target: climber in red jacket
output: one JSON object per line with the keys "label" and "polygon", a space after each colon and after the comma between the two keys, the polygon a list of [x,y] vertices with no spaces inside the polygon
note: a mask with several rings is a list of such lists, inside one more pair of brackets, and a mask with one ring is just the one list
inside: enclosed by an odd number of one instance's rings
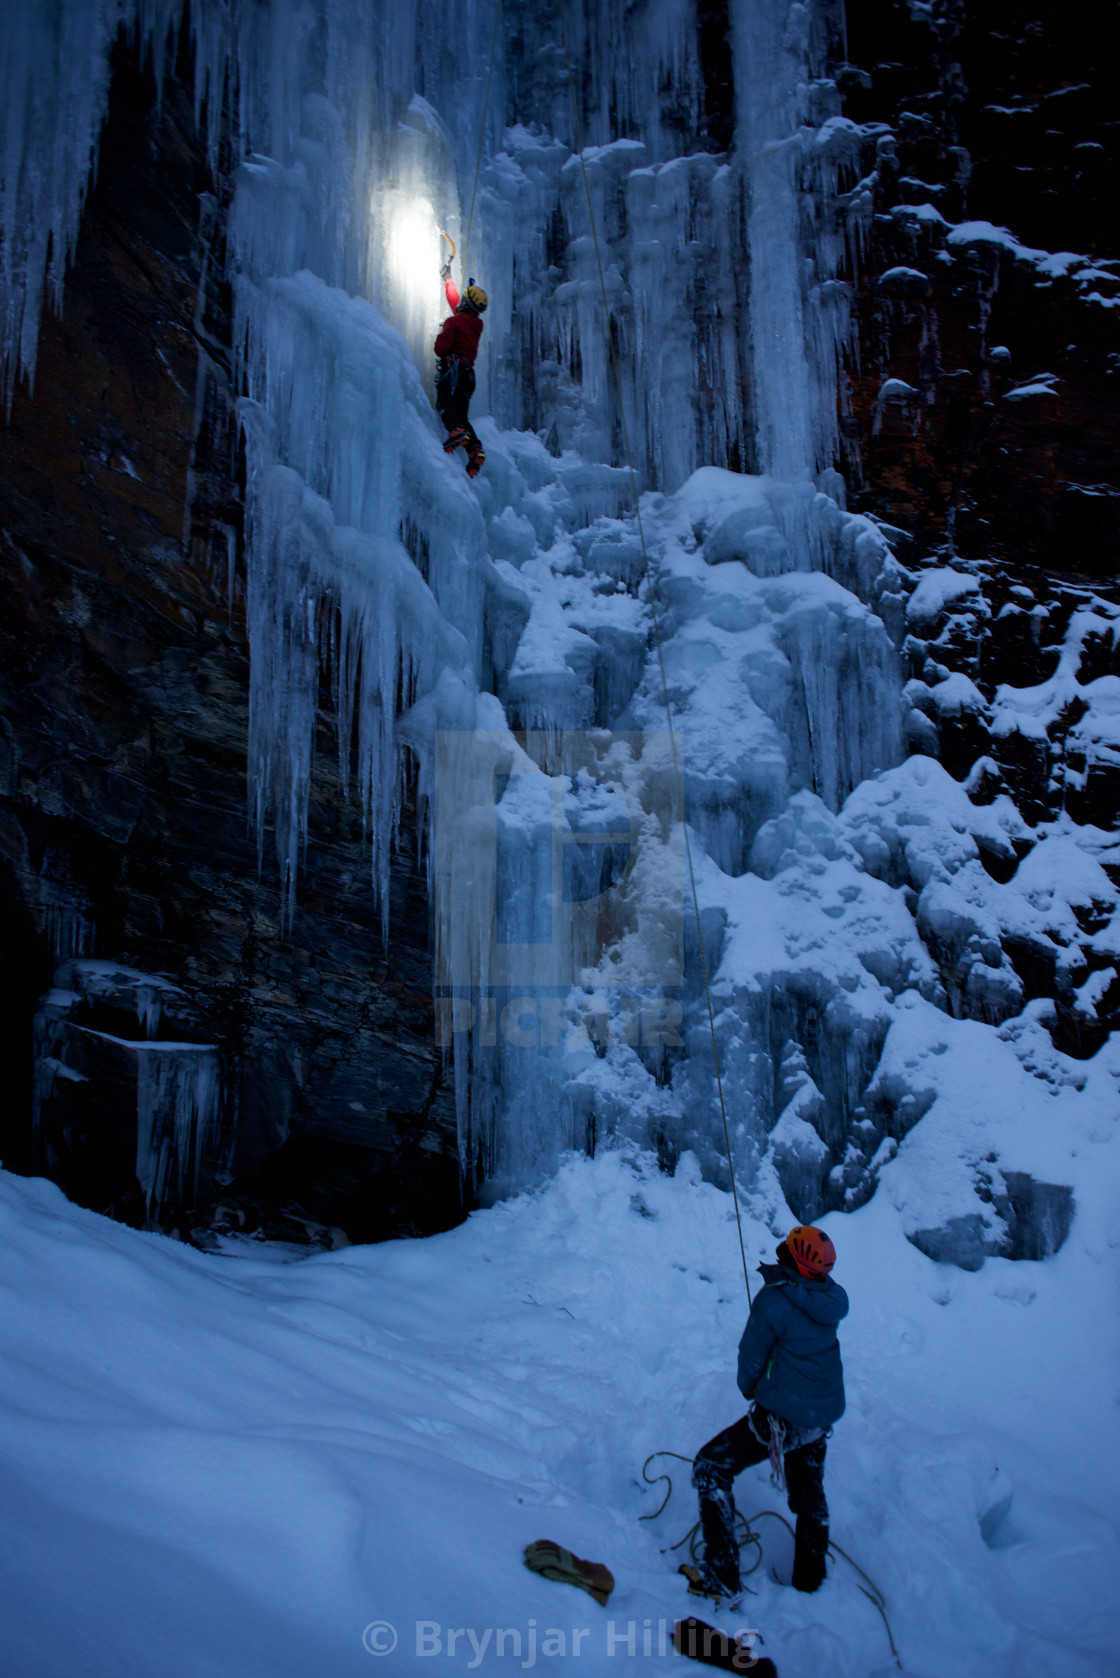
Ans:
{"label": "climber in red jacket", "polygon": [[486,458],[480,442],[469,421],[467,409],[476,384],[474,366],[483,329],[482,315],[488,304],[487,294],[471,280],[462,299],[452,279],[449,261],[440,270],[448,304],[454,312],[446,319],[435,341],[434,350],[439,361],[436,391],[436,407],[448,431],[444,449],[449,455],[461,446],[467,451],[467,474],[472,478],[478,474]]}

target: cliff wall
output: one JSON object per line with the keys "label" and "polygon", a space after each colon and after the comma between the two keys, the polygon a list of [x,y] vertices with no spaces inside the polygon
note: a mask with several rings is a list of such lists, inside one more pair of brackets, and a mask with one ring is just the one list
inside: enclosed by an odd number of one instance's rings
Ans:
{"label": "cliff wall", "polygon": [[[127,42],[115,50],[109,115],[61,315],[44,318],[34,392],[19,386],[0,438],[0,535],[8,606],[0,626],[0,998],[10,1090],[0,1140],[5,1165],[50,1171],[76,1199],[131,1221],[181,1229],[252,1228],[296,1240],[370,1239],[442,1228],[464,1215],[473,1186],[460,1184],[453,1098],[433,1029],[429,906],[413,789],[406,794],[391,876],[389,939],[383,944],[359,813],[342,791],[330,705],[320,707],[307,851],[292,929],[285,929],[269,835],[260,854],[247,814],[248,659],[242,558],[243,470],[237,434],[225,235],[232,155],[228,137],[213,163],[198,135],[186,42],[161,91]],[[861,170],[847,185],[867,198],[869,238],[851,278],[859,347],[841,398],[848,504],[885,523],[904,565],[950,564],[976,578],[902,639],[916,749],[936,756],[981,799],[1005,787],[1031,823],[1061,811],[1109,830],[1120,811],[1120,769],[1077,741],[1085,703],[1057,695],[1037,728],[1023,729],[995,704],[1002,685],[1042,684],[1060,667],[1077,612],[1114,597],[1120,487],[1116,445],[1118,229],[1107,173],[1117,130],[1091,38],[1057,5],[987,8],[850,0],[844,63],[834,67],[847,118],[863,126]],[[699,7],[705,144],[721,150],[735,131],[725,5]],[[1062,1046],[1090,1054],[1115,1022],[1115,986],[1101,991],[1093,1020],[1065,1005],[1052,962],[1031,971],[1028,995],[1056,996]],[[1079,635],[1076,683],[1120,673],[1113,619],[1104,616]],[[183,1129],[199,1182],[163,1175],[162,1214],[152,1210],[160,1125]],[[216,1074],[177,1117],[157,1070],[198,1051]],[[39,1018],[38,1085],[33,1089],[33,1020],[57,973],[60,985]],[[149,1164],[132,1157],[139,1110],[148,1111]],[[40,1115],[37,1156],[29,1118],[35,1097]]]}
{"label": "cliff wall", "polygon": [[[339,791],[336,738],[322,716],[305,869],[292,931],[281,928],[276,868],[266,837],[262,868],[247,812],[248,651],[239,552],[243,492],[230,385],[230,313],[224,247],[228,146],[212,172],[198,131],[185,45],[158,101],[151,75],[123,41],[115,52],[109,115],[60,318],[45,314],[33,393],[21,385],[0,436],[0,521],[7,607],[0,625],[3,763],[0,797],[2,1015],[9,1091],[0,1146],[6,1166],[49,1170],[75,1199],[139,1223],[149,1215],[119,1135],[133,1126],[148,1038],[215,1044],[222,1069],[198,1193],[171,1194],[162,1222],[185,1230],[196,1217],[303,1240],[344,1226],[353,1240],[430,1231],[462,1216],[453,1109],[433,1039],[427,899],[411,801],[406,801],[392,885],[389,943],[383,946],[359,815]],[[32,1156],[32,1020],[56,968],[77,957],[132,971],[76,976],[47,1033],[76,1035],[88,1082],[43,1074],[40,1158]],[[137,975],[158,975],[187,994],[151,1033],[134,1008]],[[220,1187],[207,1162],[236,1181],[222,1215],[206,1209]]]}

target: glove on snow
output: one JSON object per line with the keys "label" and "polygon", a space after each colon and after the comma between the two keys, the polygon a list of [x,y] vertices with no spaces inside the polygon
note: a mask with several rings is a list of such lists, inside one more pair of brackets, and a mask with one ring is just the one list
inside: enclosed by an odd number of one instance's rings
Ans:
{"label": "glove on snow", "polygon": [[528,1545],[523,1552],[526,1567],[550,1579],[575,1585],[585,1590],[602,1606],[606,1606],[608,1598],[615,1585],[614,1577],[604,1564],[583,1560],[552,1541],[542,1540]]}

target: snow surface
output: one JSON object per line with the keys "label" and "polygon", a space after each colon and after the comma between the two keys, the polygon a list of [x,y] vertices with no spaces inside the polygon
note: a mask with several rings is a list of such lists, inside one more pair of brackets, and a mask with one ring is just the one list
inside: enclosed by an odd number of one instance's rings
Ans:
{"label": "snow surface", "polygon": [[[686,1463],[657,1459],[675,1488],[666,1511],[650,1523],[665,1488],[642,1485],[642,1463],[655,1450],[687,1455],[743,1411],[732,1372],[746,1304],[730,1200],[684,1156],[671,1180],[645,1155],[571,1159],[547,1188],[486,1210],[443,1237],[356,1248],[280,1266],[250,1240],[220,1259],[76,1210],[46,1181],[0,1177],[4,1600],[0,1637],[6,1670],[26,1678],[250,1678],[402,1671],[630,1675],[684,1670],[657,1638],[688,1607],[673,1546],[696,1518]],[[1116,1173],[1116,1123],[1080,1153],[1076,1231],[1049,1263],[991,1261],[975,1276],[932,1262],[903,1239],[889,1198],[829,1221],[853,1311],[841,1329],[850,1407],[830,1443],[826,1476],[834,1538],[882,1588],[905,1672],[922,1678],[1014,1678],[1039,1669],[1057,1678],[1101,1678],[1115,1670],[1118,1466],[1114,1447],[1116,1350],[1117,1238],[1106,1183]],[[881,1621],[842,1560],[817,1596],[803,1597],[769,1579],[772,1565],[788,1577],[789,1541],[777,1521],[761,1521],[765,1563],[727,1626],[759,1628],[783,1678],[884,1678],[894,1668]],[[610,1564],[618,1584],[607,1609],[523,1569],[523,1545],[544,1535]],[[737,1483],[744,1512],[784,1506],[759,1467]],[[750,1261],[772,1256],[773,1231],[747,1220]],[[390,1638],[375,1622],[392,1625],[399,1642],[381,1665],[362,1644]],[[497,1628],[519,1629],[523,1653],[496,1653]],[[550,1627],[564,1634],[566,1653],[543,1654]]]}

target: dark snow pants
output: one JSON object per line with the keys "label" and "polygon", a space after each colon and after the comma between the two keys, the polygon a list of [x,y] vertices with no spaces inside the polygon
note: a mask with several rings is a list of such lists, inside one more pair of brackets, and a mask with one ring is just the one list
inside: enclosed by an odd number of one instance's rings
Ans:
{"label": "dark snow pants", "polygon": [[[733,1595],[740,1589],[739,1548],[735,1531],[736,1514],[732,1488],[733,1479],[744,1469],[768,1459],[768,1449],[756,1436],[747,1415],[704,1445],[694,1460],[692,1482],[698,1493],[705,1552],[705,1569],[714,1582]],[[796,1518],[795,1549],[792,1584],[802,1591],[816,1591],[825,1576],[829,1513],[822,1482],[827,1440],[823,1437],[783,1454],[789,1508]],[[754,1414],[764,1434],[770,1418],[760,1406]]]}
{"label": "dark snow pants", "polygon": [[468,417],[469,404],[475,390],[476,381],[474,369],[452,358],[441,372],[436,385],[436,407],[449,434],[460,426],[466,431],[468,448],[481,446]]}

